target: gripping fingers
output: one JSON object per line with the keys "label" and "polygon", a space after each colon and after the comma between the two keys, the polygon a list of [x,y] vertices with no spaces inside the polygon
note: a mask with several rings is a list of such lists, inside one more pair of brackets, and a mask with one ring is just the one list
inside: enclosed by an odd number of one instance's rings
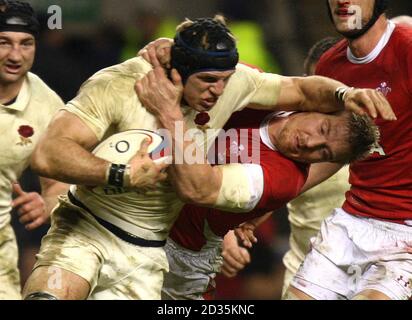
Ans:
{"label": "gripping fingers", "polygon": [[139,51],[137,56],[139,56],[143,57],[146,61],[150,63],[150,57],[147,49],[143,49]]}
{"label": "gripping fingers", "polygon": [[222,255],[226,261],[226,262],[228,266],[232,271],[239,270],[243,269],[243,268],[245,264],[238,258],[240,257],[234,257],[229,254],[222,253]]}
{"label": "gripping fingers", "polygon": [[26,225],[25,224],[25,229],[29,231],[33,230],[39,227],[44,224],[45,220],[44,222],[43,218],[37,218],[37,219],[30,223]]}
{"label": "gripping fingers", "polygon": [[382,118],[386,120],[393,121],[397,120],[397,118],[390,104],[384,95],[380,92],[378,92],[374,90],[373,92],[379,113],[382,117]]}
{"label": "gripping fingers", "polygon": [[350,110],[350,111],[360,115],[362,116],[367,114],[363,108],[358,105],[358,104],[351,101],[347,101],[345,104],[346,109]]}
{"label": "gripping fingers", "polygon": [[168,176],[167,173],[163,172],[160,172],[158,176],[158,181],[164,181],[166,180]]}
{"label": "gripping fingers", "polygon": [[362,92],[359,96],[359,100],[358,105],[365,106],[368,111],[368,112],[373,119],[377,118],[377,111],[376,106],[372,99],[371,99],[369,95],[364,92]]}
{"label": "gripping fingers", "polygon": [[179,88],[183,88],[182,79],[180,75],[176,69],[172,69],[171,73],[171,77],[174,85]]}
{"label": "gripping fingers", "polygon": [[225,265],[223,265],[221,269],[221,273],[226,277],[228,278],[232,278],[236,276],[237,274],[237,272],[233,269],[232,269]]}
{"label": "gripping fingers", "polygon": [[154,48],[150,48],[148,51],[149,56],[150,60],[149,62],[150,62],[153,67],[153,68],[162,67],[160,62],[157,56],[156,49]]}
{"label": "gripping fingers", "polygon": [[143,156],[147,155],[148,148],[150,144],[150,139],[146,138],[141,142],[140,148],[137,153],[141,156],[143,157]]}

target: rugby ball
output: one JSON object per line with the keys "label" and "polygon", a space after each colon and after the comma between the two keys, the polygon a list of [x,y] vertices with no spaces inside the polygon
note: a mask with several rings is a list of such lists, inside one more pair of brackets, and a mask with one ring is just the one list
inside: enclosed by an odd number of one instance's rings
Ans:
{"label": "rugby ball", "polygon": [[163,163],[171,160],[171,156],[166,156],[164,155],[167,144],[165,139],[160,135],[152,131],[140,129],[133,129],[114,134],[103,141],[91,152],[96,156],[113,163],[122,164],[127,164],[133,156],[137,153],[141,146],[142,141],[146,138],[148,138],[150,142],[148,149],[149,156],[157,163]]}

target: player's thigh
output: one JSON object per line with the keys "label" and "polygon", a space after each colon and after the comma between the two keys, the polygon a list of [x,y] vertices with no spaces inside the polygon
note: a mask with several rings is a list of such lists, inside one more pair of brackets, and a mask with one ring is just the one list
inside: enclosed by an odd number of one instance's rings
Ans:
{"label": "player's thigh", "polygon": [[53,266],[40,266],[33,271],[26,283],[23,293],[24,299],[39,300],[55,299],[64,300],[82,300],[87,298],[90,290],[90,285],[86,280],[72,272]]}
{"label": "player's thigh", "polygon": [[118,251],[113,253],[111,263],[106,263],[100,272],[100,276],[97,285],[93,290],[89,298],[91,300],[159,300],[161,297],[161,291],[164,280],[164,276],[168,271],[167,259],[163,248],[155,248],[135,246],[124,242],[121,246],[118,247]]}
{"label": "player's thigh", "polygon": [[[82,299],[87,298],[87,294],[97,285],[100,271],[106,259],[106,256],[101,248],[105,245],[110,251],[110,241],[103,242],[102,232],[96,227],[97,223],[89,219],[78,210],[62,206],[55,210],[52,219],[52,223],[47,235],[43,237],[40,250],[36,257],[36,262],[32,273],[27,282],[25,292],[26,296],[38,290],[45,290],[50,293],[57,293],[59,299]],[[70,292],[65,293],[64,290],[71,291],[67,289],[73,289],[73,291],[78,291],[78,295],[74,295]]]}
{"label": "player's thigh", "polygon": [[351,300],[390,300],[392,299],[380,291],[374,290],[365,290],[355,295]]}

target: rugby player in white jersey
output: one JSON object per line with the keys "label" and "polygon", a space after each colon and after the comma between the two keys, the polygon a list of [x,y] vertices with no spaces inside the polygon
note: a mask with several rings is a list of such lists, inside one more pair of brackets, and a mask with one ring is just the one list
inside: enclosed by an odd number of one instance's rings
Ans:
{"label": "rugby player in white jersey", "polygon": [[[55,204],[57,195],[68,187],[64,185],[45,178],[40,179],[42,190],[42,196],[35,192],[25,193],[17,182],[22,173],[29,165],[29,158],[42,133],[46,128],[54,113],[64,105],[56,93],[52,90],[37,76],[29,72],[34,62],[36,47],[36,39],[40,26],[33,10],[28,3],[17,1],[0,1],[0,126],[1,130],[0,147],[0,300],[21,299],[21,289],[18,265],[18,251],[14,232],[10,224],[12,207],[16,209],[21,223],[25,224],[27,230],[32,230],[47,222],[51,210]],[[12,200],[13,192],[17,197]]]}

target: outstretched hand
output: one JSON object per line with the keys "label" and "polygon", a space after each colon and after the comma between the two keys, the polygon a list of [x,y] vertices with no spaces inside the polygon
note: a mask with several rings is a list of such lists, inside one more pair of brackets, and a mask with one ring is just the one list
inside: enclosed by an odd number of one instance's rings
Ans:
{"label": "outstretched hand", "polygon": [[386,98],[382,93],[372,89],[357,89],[353,88],[348,90],[345,94],[344,99],[345,108],[350,111],[354,112],[361,115],[365,115],[367,113],[374,119],[380,116],[385,120],[392,121],[397,120],[396,116],[391,106]]}

